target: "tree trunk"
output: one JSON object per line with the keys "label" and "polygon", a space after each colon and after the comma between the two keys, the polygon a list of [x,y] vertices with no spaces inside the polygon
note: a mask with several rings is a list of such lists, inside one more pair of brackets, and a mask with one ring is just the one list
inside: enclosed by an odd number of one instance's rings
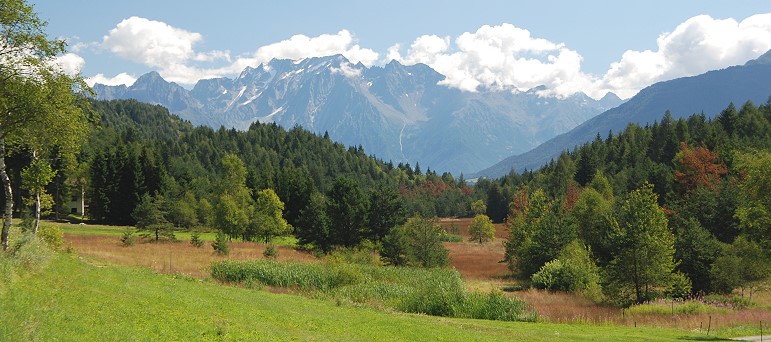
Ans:
{"label": "tree trunk", "polygon": [[[35,206],[34,210],[35,210],[34,216],[33,235],[37,235],[39,228],[40,216],[41,212],[40,189],[36,189],[34,194],[35,198]],[[39,160],[37,154],[33,149],[32,153],[32,157],[33,161]]]}
{"label": "tree trunk", "polygon": [[85,220],[85,186],[81,184],[80,187],[81,195],[79,203],[81,212],[81,219],[84,220]]}
{"label": "tree trunk", "polygon": [[6,171],[5,156],[6,156],[5,143],[4,139],[0,137],[0,179],[3,184],[5,195],[5,203],[3,215],[3,220],[2,231],[0,235],[3,250],[7,250],[9,245],[9,234],[12,223],[13,203],[12,189],[10,180]]}
{"label": "tree trunk", "polygon": [[33,235],[37,235],[39,229],[39,225],[41,212],[41,207],[40,192],[36,190],[35,195],[35,220],[33,230]]}

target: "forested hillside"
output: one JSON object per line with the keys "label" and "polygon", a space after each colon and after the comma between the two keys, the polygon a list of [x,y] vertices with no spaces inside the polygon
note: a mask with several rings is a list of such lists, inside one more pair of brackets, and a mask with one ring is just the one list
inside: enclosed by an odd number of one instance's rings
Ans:
{"label": "forested hillside", "polygon": [[512,234],[507,244],[507,261],[513,273],[546,288],[580,291],[611,293],[617,299],[641,301],[664,295],[675,296],[707,292],[728,292],[737,287],[752,290],[769,272],[771,206],[769,169],[771,165],[771,102],[758,106],[748,101],[738,109],[732,103],[711,121],[701,113],[676,121],[667,112],[660,121],[644,128],[632,123],[620,134],[597,138],[571,151],[564,151],[558,159],[534,172],[512,173],[498,180],[481,180],[475,191],[487,191],[487,212],[494,220],[507,222]]}
{"label": "forested hillside", "polygon": [[[287,131],[274,124],[254,124],[246,131],[192,126],[161,107],[131,101],[94,101],[91,108],[101,116],[101,127],[94,131],[74,162],[52,158],[56,176],[48,188],[55,206],[62,206],[74,190],[82,189],[89,205],[88,218],[101,223],[133,225],[165,236],[181,229],[218,229],[231,238],[270,241],[274,236],[294,234],[302,243],[323,252],[339,246],[352,247],[365,241],[384,242],[389,249],[402,230],[392,230],[412,216],[439,217],[470,216],[472,200],[484,200],[484,212],[494,221],[508,223],[511,233],[505,258],[514,274],[547,288],[576,289],[568,280],[557,281],[566,264],[579,264],[596,286],[594,293],[614,293],[613,298],[649,299],[656,296],[730,290],[738,286],[752,288],[754,281],[765,278],[769,247],[769,225],[768,170],[771,165],[771,105],[746,103],[737,109],[732,103],[713,120],[700,113],[677,121],[667,112],[659,123],[643,127],[632,123],[619,135],[599,136],[534,172],[514,173],[497,180],[482,179],[472,188],[461,177],[420,170],[420,165],[394,165],[366,155],[362,148],[346,147],[298,128]],[[631,282],[623,282],[639,264],[625,264],[633,256],[659,268],[646,269]],[[29,153],[19,152],[8,160],[12,175],[29,162]],[[29,196],[22,186],[19,198]]]}
{"label": "forested hillside", "polygon": [[[394,165],[369,156],[359,147],[347,147],[297,127],[288,131],[275,124],[253,124],[245,131],[221,128],[197,127],[171,114],[163,107],[131,100],[93,101],[90,109],[101,118],[101,126],[93,132],[76,160],[65,160],[54,154],[51,160],[57,175],[46,189],[53,195],[51,216],[61,217],[70,211],[66,205],[74,193],[83,191],[88,207],[88,219],[99,223],[133,225],[138,221],[134,212],[146,196],[157,201],[169,229],[185,229],[216,226],[215,214],[220,195],[237,186],[250,195],[240,206],[246,206],[257,198],[260,190],[273,189],[284,205],[283,216],[299,235],[303,228],[301,213],[313,204],[319,206],[335,205],[334,200],[327,204],[327,197],[336,195],[350,202],[351,216],[337,219],[358,222],[351,229],[361,232],[360,238],[376,238],[367,234],[371,226],[381,225],[370,220],[387,220],[393,215],[398,222],[408,215],[420,213],[426,216],[465,216],[469,211],[472,191],[462,178],[457,180],[447,172],[440,176],[430,170],[421,171],[419,165]],[[229,180],[225,175],[231,172],[223,162],[226,156],[235,156],[244,169],[243,179]],[[18,175],[29,160],[29,152],[21,151],[8,160],[10,173]],[[27,190],[19,184],[21,191],[15,193],[16,209],[23,213],[25,206],[22,199],[28,197]],[[379,212],[387,209],[384,201],[391,201],[399,213]],[[316,222],[306,222],[306,232],[316,228]]]}

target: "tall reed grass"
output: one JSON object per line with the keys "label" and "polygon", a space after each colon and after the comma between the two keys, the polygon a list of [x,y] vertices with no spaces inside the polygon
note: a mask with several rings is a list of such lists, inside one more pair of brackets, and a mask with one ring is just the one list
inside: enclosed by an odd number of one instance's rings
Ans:
{"label": "tall reed grass", "polygon": [[214,263],[211,267],[211,274],[213,278],[223,282],[236,283],[252,286],[259,284],[266,286],[294,289],[315,297],[335,300],[339,303],[346,302],[385,308],[406,312],[448,317],[456,317],[511,321],[535,321],[536,315],[525,311],[525,304],[518,299],[510,298],[497,291],[487,293],[467,292],[459,273],[449,269],[424,269],[338,263],[304,263],[278,262],[270,260],[244,261],[234,261],[226,260]]}

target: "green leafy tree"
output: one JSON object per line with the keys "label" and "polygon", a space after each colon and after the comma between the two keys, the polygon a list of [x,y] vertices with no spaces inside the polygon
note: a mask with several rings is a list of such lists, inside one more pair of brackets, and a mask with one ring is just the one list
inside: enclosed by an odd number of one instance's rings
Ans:
{"label": "green leafy tree", "polygon": [[495,228],[490,218],[483,214],[477,214],[473,219],[471,224],[469,227],[470,241],[477,241],[481,244],[493,240],[495,236]]}
{"label": "green leafy tree", "polygon": [[359,185],[353,179],[346,177],[341,177],[336,180],[328,194],[327,215],[330,220],[330,235],[334,245],[348,247],[353,247],[359,244],[366,235],[366,223],[367,203],[366,198]]}
{"label": "green leafy tree", "polygon": [[196,227],[199,223],[197,210],[198,202],[192,192],[186,191],[181,197],[174,201],[170,208],[168,215],[167,215],[170,222],[176,227],[189,228]]}
{"label": "green leafy tree", "polygon": [[742,231],[752,240],[758,243],[767,250],[771,249],[771,171],[771,152],[765,151],[754,151],[747,153],[735,153],[735,162],[738,169],[745,175],[739,187],[743,200],[736,212],[736,217],[739,219]]}
{"label": "green leafy tree", "polygon": [[611,223],[610,225],[614,204],[614,198],[607,180],[601,173],[597,173],[587,188],[581,192],[573,209],[572,214],[575,219],[578,226],[578,235],[590,248],[595,257],[598,258],[603,265],[609,261],[609,243],[608,239]]}
{"label": "green leafy tree", "polygon": [[680,217],[674,216],[670,225],[674,226],[675,238],[675,257],[678,262],[677,269],[688,277],[692,284],[691,288],[694,293],[707,292],[712,290],[710,271],[711,267],[721,253],[721,245],[717,239],[708,231],[702,227],[696,219],[692,218],[686,219],[683,223]]}
{"label": "green leafy tree", "polygon": [[711,269],[711,275],[714,289],[719,292],[724,293],[730,293],[736,288],[741,288],[743,297],[745,293],[745,289],[750,289],[750,298],[753,291],[761,281],[767,278],[771,273],[771,263],[769,260],[768,251],[763,249],[759,244],[743,237],[739,235],[731,245],[726,246],[721,256],[716,259]]}
{"label": "green leafy tree", "polygon": [[246,168],[243,161],[237,156],[233,154],[226,154],[222,160],[222,177],[220,185],[220,193],[213,210],[214,216],[213,224],[231,238],[239,236],[243,238],[250,221],[250,214],[253,210],[253,202],[250,194],[250,190],[246,187]]}
{"label": "green leafy tree", "polygon": [[636,302],[640,303],[652,297],[652,292],[655,288],[669,285],[675,265],[674,258],[674,237],[668,228],[666,215],[658,205],[658,199],[651,185],[647,184],[641,188],[632,191],[627,199],[620,206],[614,219],[610,239],[613,248],[611,252],[612,258],[607,268],[610,278],[611,286],[617,300],[622,301],[626,300],[627,294],[631,294]]}
{"label": "green leafy tree", "polygon": [[419,216],[411,218],[403,225],[392,230],[385,238],[381,252],[381,256],[388,264],[397,265],[409,265],[427,268],[438,267],[443,267],[449,264],[449,255],[448,251],[443,244],[442,238],[445,233],[435,219],[424,218]]}
{"label": "green leafy tree", "polygon": [[270,243],[274,237],[280,236],[284,236],[290,233],[292,228],[283,217],[284,204],[272,189],[265,189],[258,192],[258,197],[254,206],[254,210],[251,220],[251,231],[260,239],[266,243]]}
{"label": "green leafy tree", "polygon": [[53,199],[46,191],[46,187],[53,179],[56,173],[46,161],[33,155],[33,159],[29,166],[23,169],[21,173],[22,181],[23,186],[27,188],[31,195],[30,201],[34,208],[34,222],[32,229],[33,234],[37,234],[39,226],[41,211],[52,208],[53,203]]}
{"label": "green leafy tree", "polygon": [[331,223],[327,214],[327,199],[321,192],[312,192],[309,203],[307,207],[301,210],[297,225],[295,230],[295,234],[298,238],[301,245],[313,244],[315,248],[323,252],[329,252],[332,248],[332,239],[330,235],[331,229],[330,230]]}
{"label": "green leafy tree", "polygon": [[136,220],[136,226],[139,231],[147,231],[153,234],[155,241],[159,241],[160,237],[174,238],[173,230],[173,226],[168,222],[164,208],[165,204],[162,196],[158,195],[154,197],[145,194],[140,202],[136,207],[132,213],[132,217]]}
{"label": "green leafy tree", "polygon": [[380,183],[370,192],[369,201],[369,209],[367,217],[368,225],[370,233],[369,238],[374,241],[381,241],[393,228],[406,222],[407,216],[403,198],[401,197],[395,187],[389,185],[384,183]]}
{"label": "green leafy tree", "polygon": [[403,226],[397,226],[390,230],[390,232],[383,238],[380,254],[381,258],[386,265],[401,266],[406,266],[410,258],[409,243],[409,239]]}
{"label": "green leafy tree", "polygon": [[471,204],[471,211],[476,215],[480,214],[484,214],[487,210],[487,206],[484,201],[480,199],[480,200],[473,201]]}
{"label": "green leafy tree", "polygon": [[229,247],[227,244],[227,238],[226,234],[222,231],[218,231],[215,238],[215,241],[212,242],[211,245],[215,252],[219,255],[229,255]]}
{"label": "green leafy tree", "polygon": [[6,0],[0,8],[0,56],[4,56],[0,68],[0,117],[0,180],[4,185],[5,203],[3,214],[3,225],[0,238],[4,250],[8,248],[8,236],[12,224],[13,196],[11,181],[6,171],[6,158],[9,147],[21,145],[40,150],[47,146],[59,145],[68,150],[73,152],[85,136],[89,121],[88,116],[82,108],[82,93],[89,90],[79,77],[72,77],[63,73],[53,62],[56,55],[65,52],[65,42],[61,40],[50,40],[44,32],[46,23],[38,18],[32,7],[22,0]]}

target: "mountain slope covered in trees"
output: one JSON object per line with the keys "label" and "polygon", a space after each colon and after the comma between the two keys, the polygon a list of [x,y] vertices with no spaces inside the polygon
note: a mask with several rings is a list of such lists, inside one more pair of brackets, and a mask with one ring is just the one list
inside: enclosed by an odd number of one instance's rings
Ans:
{"label": "mountain slope covered in trees", "polygon": [[741,104],[749,100],[757,104],[766,102],[771,94],[771,50],[762,56],[741,66],[736,66],[709,72],[697,76],[681,78],[658,83],[645,88],[626,102],[590,119],[569,131],[545,142],[532,150],[522,154],[509,157],[493,166],[476,173],[472,176],[500,177],[512,170],[536,169],[559,155],[561,151],[592,140],[599,133],[603,138],[610,132],[618,132],[625,128],[628,123],[651,124],[668,110],[675,119],[701,113],[710,116],[716,114],[729,103]]}
{"label": "mountain slope covered in trees", "polygon": [[506,90],[481,89],[477,92],[466,92],[439,84],[445,77],[426,65],[403,65],[395,60],[382,67],[367,67],[349,62],[343,55],[297,60],[274,60],[254,68],[247,68],[236,78],[221,78],[200,80],[191,91],[166,81],[156,72],[145,74],[129,87],[96,85],[94,89],[99,99],[134,99],[167,107],[172,112],[198,125],[234,127],[243,130],[256,121],[264,123],[275,122],[288,130],[297,125],[317,134],[328,133],[332,140],[347,145],[362,146],[367,153],[397,163],[420,163],[433,169],[455,173],[475,171],[492,164],[514,153],[522,153],[600,113],[621,103],[619,98],[610,93],[599,102],[581,93],[565,98],[544,95],[544,88],[538,87],[525,92],[513,92]]}

